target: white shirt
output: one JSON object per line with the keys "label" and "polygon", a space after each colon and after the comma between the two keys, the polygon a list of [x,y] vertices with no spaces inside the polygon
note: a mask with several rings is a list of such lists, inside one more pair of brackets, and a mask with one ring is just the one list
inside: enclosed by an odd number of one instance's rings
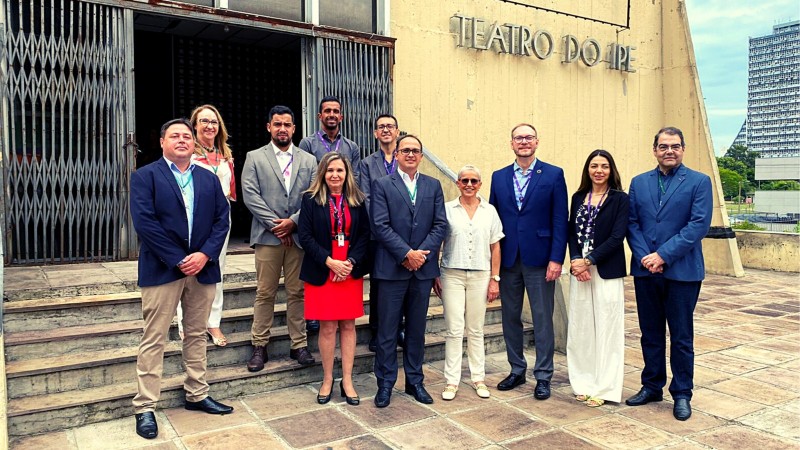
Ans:
{"label": "white shirt", "polygon": [[416,171],[413,180],[409,175],[403,171],[398,169],[398,173],[400,174],[401,178],[405,185],[412,203],[412,205],[416,205],[417,195],[417,182],[419,178],[419,171]]}
{"label": "white shirt", "polygon": [[444,241],[444,246],[441,263],[442,267],[457,269],[491,271],[491,254],[490,245],[496,243],[505,236],[502,229],[502,223],[495,208],[483,198],[471,220],[466,210],[457,198],[444,204],[449,226]]}
{"label": "white shirt", "polygon": [[294,147],[291,143],[288,150],[284,152],[275,147],[275,155],[279,166],[279,170],[283,170],[284,183],[287,194],[289,193],[290,189],[291,174],[293,169],[293,155]]}

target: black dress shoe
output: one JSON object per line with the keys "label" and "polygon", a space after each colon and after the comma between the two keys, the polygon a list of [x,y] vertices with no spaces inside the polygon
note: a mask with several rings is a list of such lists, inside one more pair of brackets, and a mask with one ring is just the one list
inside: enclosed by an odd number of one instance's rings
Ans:
{"label": "black dress shoe", "polygon": [[646,387],[642,387],[634,396],[624,401],[627,406],[640,406],[645,405],[651,402],[659,402],[664,399],[664,395],[660,392],[653,392],[647,389]]}
{"label": "black dress shoe", "polygon": [[511,390],[520,385],[524,384],[526,381],[525,375],[518,375],[512,373],[499,383],[497,387],[499,391],[506,391]]}
{"label": "black dress shoe", "polygon": [[146,439],[153,439],[157,437],[158,433],[158,428],[154,413],[152,412],[141,413],[135,414],[136,422],[136,433],[140,436]]}
{"label": "black dress shoe", "polygon": [[343,386],[343,381],[344,380],[340,381],[340,390],[341,396],[345,398],[348,405],[356,406],[360,404],[360,399],[357,395],[353,397],[347,396]]}
{"label": "black dress shoe", "polygon": [[185,406],[185,410],[202,411],[211,414],[217,414],[222,415],[231,413],[234,408],[230,406],[225,405],[214,400],[210,397],[208,397],[198,402],[194,402],[186,401]]}
{"label": "black dress shoe", "polygon": [[368,346],[369,351],[375,353],[377,352],[377,339],[376,337],[372,337],[369,341]]}
{"label": "black dress shoe", "polygon": [[397,338],[397,343],[401,348],[405,349],[405,331],[401,329],[398,333]]}
{"label": "black dress shoe", "polygon": [[692,413],[689,399],[682,398],[680,399],[674,399],[673,415],[676,419],[680,421],[684,421],[691,417]]}
{"label": "black dress shoe", "polygon": [[302,348],[294,349],[290,350],[290,358],[297,360],[300,365],[310,365],[316,363],[314,358],[309,351],[307,347],[300,347]]}
{"label": "black dress shoe", "polygon": [[379,387],[374,400],[376,407],[381,408],[387,407],[390,403],[392,389],[387,387]]}
{"label": "black dress shoe", "polygon": [[[324,404],[328,403],[331,399],[332,398],[332,394],[333,386],[331,386],[331,389],[328,394],[324,396],[320,393],[318,393],[317,400],[318,404]],[[320,387],[320,391],[321,393],[321,389]]]}
{"label": "black dress shoe", "polygon": [[544,380],[538,380],[534,392],[534,397],[538,400],[544,400],[549,398],[551,394],[550,387],[550,381]]}
{"label": "black dress shoe", "polygon": [[311,333],[311,334],[319,332],[320,328],[320,324],[319,320],[307,320],[306,323],[306,327],[307,333]]}
{"label": "black dress shoe", "polygon": [[660,392],[652,392],[643,386],[638,393],[628,399],[624,402],[629,406],[639,406],[644,405],[651,402],[658,402],[663,400],[663,394]]}
{"label": "black dress shoe", "polygon": [[424,404],[433,404],[433,399],[429,394],[424,387],[423,383],[419,383],[414,385],[406,384],[405,389],[405,393],[413,396],[415,399],[417,401]]}

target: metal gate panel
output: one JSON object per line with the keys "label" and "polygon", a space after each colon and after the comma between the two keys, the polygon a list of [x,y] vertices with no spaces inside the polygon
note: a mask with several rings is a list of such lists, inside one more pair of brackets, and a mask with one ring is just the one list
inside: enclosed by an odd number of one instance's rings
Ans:
{"label": "metal gate panel", "polygon": [[5,163],[6,263],[41,263],[99,261],[118,259],[121,253],[122,232],[128,221],[127,193],[131,159],[125,150],[126,77],[125,32],[124,9],[71,0],[6,0],[4,6],[6,34],[4,53],[7,69],[2,98],[2,105],[7,122],[4,129],[3,150]]}
{"label": "metal gate panel", "polygon": [[342,124],[342,133],[359,145],[363,157],[375,151],[375,141],[373,133],[375,119],[379,114],[392,112],[393,87],[392,82],[393,48],[356,42],[325,38],[318,38],[318,47],[317,75],[319,82],[319,95],[318,100],[327,95],[333,95],[342,99],[345,118]]}

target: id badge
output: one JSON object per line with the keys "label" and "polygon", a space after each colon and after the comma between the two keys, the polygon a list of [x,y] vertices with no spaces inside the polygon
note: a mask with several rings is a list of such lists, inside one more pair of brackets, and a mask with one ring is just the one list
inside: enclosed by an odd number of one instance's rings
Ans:
{"label": "id badge", "polygon": [[337,242],[339,247],[344,247],[345,242],[345,238],[344,234],[340,233],[336,235]]}
{"label": "id badge", "polygon": [[583,256],[585,259],[590,252],[589,246],[589,242],[588,240],[583,243]]}

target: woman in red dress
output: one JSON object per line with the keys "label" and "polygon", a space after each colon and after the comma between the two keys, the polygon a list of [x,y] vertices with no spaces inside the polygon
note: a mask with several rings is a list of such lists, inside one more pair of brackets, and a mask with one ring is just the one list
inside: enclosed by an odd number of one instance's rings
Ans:
{"label": "woman in red dress", "polygon": [[366,263],[370,233],[369,221],[365,204],[365,196],[355,182],[350,162],[336,152],[331,152],[322,157],[316,175],[302,202],[298,225],[299,242],[305,252],[299,278],[305,282],[305,320],[320,320],[320,328],[318,342],[323,368],[323,381],[317,397],[318,403],[323,404],[330,401],[333,389],[333,367],[336,332],[339,328],[342,360],[342,379],[340,383],[341,394],[350,405],[358,405],[360,401],[352,382],[352,372],[356,344],[355,319],[363,315],[363,279],[368,267]]}

